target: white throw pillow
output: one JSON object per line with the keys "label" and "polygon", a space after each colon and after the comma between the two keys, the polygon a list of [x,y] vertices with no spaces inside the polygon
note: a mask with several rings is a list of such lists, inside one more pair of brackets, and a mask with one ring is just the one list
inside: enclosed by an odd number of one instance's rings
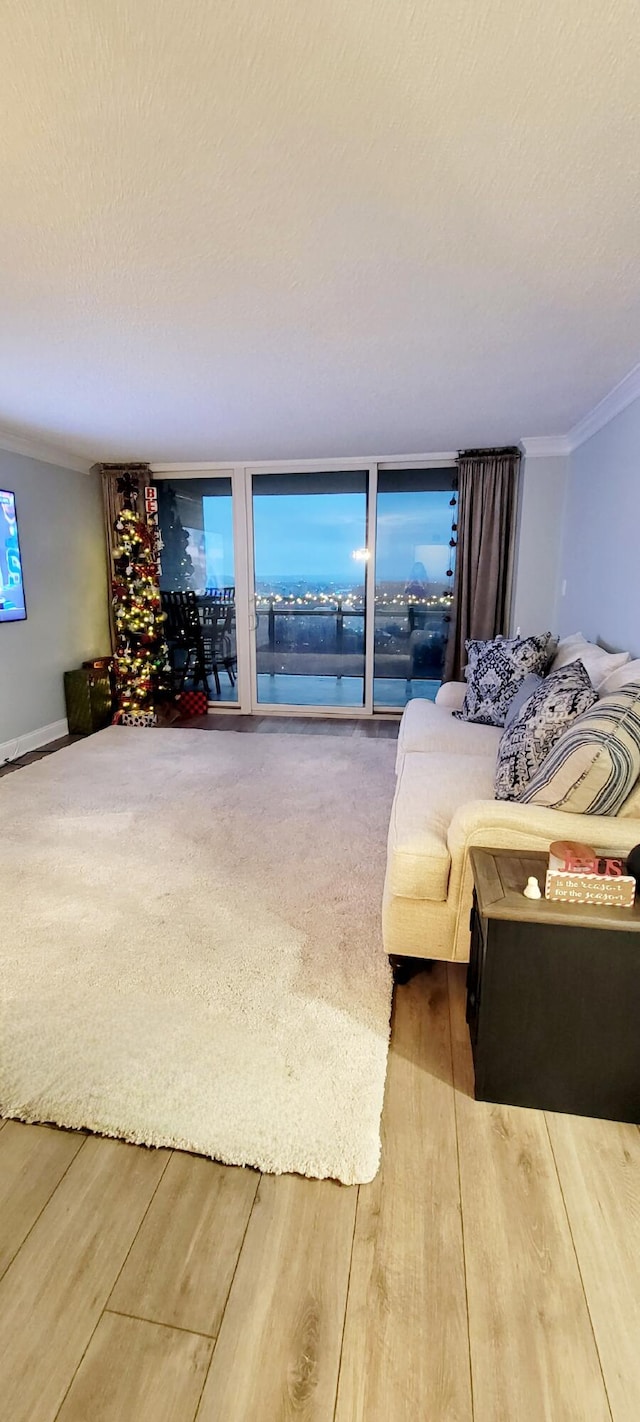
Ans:
{"label": "white throw pillow", "polygon": [[581,632],[577,632],[560,640],[557,647],[555,657],[550,669],[552,671],[556,670],[572,661],[576,659],[577,653],[577,649],[581,646],[586,645],[587,640]]}
{"label": "white throw pillow", "polygon": [[578,632],[560,641],[550,671],[553,672],[577,660],[581,660],[586,668],[593,686],[596,690],[600,689],[604,681],[630,661],[629,652],[610,653],[594,643],[587,642],[582,633]]}
{"label": "white throw pillow", "polygon": [[598,689],[598,693],[600,697],[616,691],[633,682],[640,682],[640,659],[630,660],[625,664],[609,674],[606,679]]}

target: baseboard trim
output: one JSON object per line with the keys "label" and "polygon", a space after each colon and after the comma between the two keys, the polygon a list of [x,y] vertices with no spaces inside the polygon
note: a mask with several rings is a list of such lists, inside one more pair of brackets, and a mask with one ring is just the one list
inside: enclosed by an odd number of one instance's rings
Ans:
{"label": "baseboard trim", "polygon": [[0,765],[18,759],[24,755],[43,746],[68,735],[68,723],[66,717],[0,744]]}

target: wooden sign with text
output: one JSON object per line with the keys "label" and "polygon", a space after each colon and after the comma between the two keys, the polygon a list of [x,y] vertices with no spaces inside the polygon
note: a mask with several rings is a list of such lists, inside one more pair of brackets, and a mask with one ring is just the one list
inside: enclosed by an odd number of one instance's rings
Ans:
{"label": "wooden sign with text", "polygon": [[600,854],[589,846],[570,841],[554,842],[549,850],[549,868],[546,875],[545,896],[550,900],[587,904],[602,904],[629,907],[634,905],[636,886],[635,879],[625,873],[625,865],[623,860],[614,856]]}

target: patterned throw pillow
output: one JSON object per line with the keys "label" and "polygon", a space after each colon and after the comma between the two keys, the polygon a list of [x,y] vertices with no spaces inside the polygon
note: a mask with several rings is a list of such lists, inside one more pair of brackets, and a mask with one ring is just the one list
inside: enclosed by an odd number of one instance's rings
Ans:
{"label": "patterned throw pillow", "polygon": [[543,764],[552,748],[570,725],[597,701],[597,695],[582,661],[576,661],[550,674],[537,687],[521,707],[514,719],[506,725],[499,744],[496,770],[495,795],[498,800],[518,800],[532,778]]}
{"label": "patterned throw pillow", "polygon": [[640,774],[640,681],[600,699],[561,736],[543,764],[519,797],[520,802],[536,804],[582,814],[615,815],[625,802]]}
{"label": "patterned throw pillow", "polygon": [[544,635],[521,638],[497,638],[485,641],[468,640],[465,644],[468,656],[467,688],[462,708],[452,714],[461,719],[500,727],[504,725],[509,706],[528,673],[544,674],[554,654],[557,642],[548,631]]}

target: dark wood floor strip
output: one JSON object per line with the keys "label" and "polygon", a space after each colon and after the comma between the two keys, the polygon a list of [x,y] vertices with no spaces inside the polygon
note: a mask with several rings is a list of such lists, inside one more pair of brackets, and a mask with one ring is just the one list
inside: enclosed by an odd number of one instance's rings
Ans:
{"label": "dark wood floor strip", "polygon": [[[107,1314],[137,1322],[157,1324],[157,1320],[150,1319],[138,1314],[113,1307],[109,1302],[103,1311],[103,1314]],[[169,1328],[178,1332],[183,1332],[195,1337],[201,1337],[208,1338],[215,1343],[215,1335],[203,1333],[201,1331],[190,1329],[178,1324],[173,1323],[169,1325],[165,1324],[158,1324],[158,1326],[165,1328]]]}
{"label": "dark wood floor strip", "polygon": [[[351,735],[373,738],[397,739],[400,720],[393,717],[361,718],[286,716],[213,712],[182,722],[175,723],[170,729],[222,730],[243,733],[316,734],[346,736]],[[46,757],[65,747],[86,738],[74,735],[61,738],[0,767],[0,778]]]}
{"label": "dark wood floor strip", "polygon": [[350,1288],[353,1263],[354,1247],[356,1234],[360,1193],[360,1187],[354,1187],[357,1191],[357,1198],[354,1214],[349,1263],[345,1304],[339,1355],[334,1402],[332,1416],[332,1422],[336,1422],[336,1418],[344,1347]]}

